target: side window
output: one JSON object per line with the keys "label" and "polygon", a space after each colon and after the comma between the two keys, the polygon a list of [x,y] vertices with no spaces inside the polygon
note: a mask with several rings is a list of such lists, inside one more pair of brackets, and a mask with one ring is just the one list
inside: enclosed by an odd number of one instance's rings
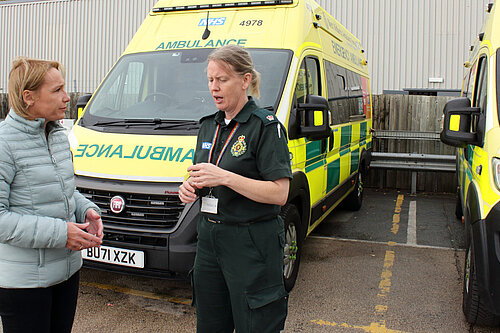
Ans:
{"label": "side window", "polygon": [[310,57],[306,57],[300,66],[295,91],[297,103],[305,103],[307,95],[321,95],[321,82],[319,72],[319,64],[317,59]]}
{"label": "side window", "polygon": [[[331,113],[331,124],[335,125],[349,122],[351,115],[359,113],[363,106],[362,98],[363,96],[361,80],[360,76],[343,68],[329,61],[325,60],[326,77],[328,97]],[[359,96],[361,104],[357,101]]]}
{"label": "side window", "polygon": [[474,95],[473,106],[479,107],[483,113],[486,108],[487,98],[488,75],[487,66],[487,57],[481,57],[479,61],[478,68],[478,72],[476,82],[476,87]]}
{"label": "side window", "polygon": [[300,66],[297,80],[295,92],[297,103],[297,104],[301,103],[305,103],[307,92],[307,71],[306,66],[304,61]]}
{"label": "side window", "polygon": [[310,81],[309,85],[310,89],[307,93],[314,95],[321,95],[321,84],[319,70],[319,63],[317,59],[315,58],[307,57],[305,60],[307,68],[308,74],[309,72],[308,79],[310,76]]}
{"label": "side window", "polygon": [[[488,70],[487,58],[483,55],[478,62],[477,74],[475,80],[475,85],[473,98],[472,102],[472,106],[479,107],[481,113],[485,112],[487,105],[488,76]],[[471,127],[472,131],[477,131],[479,117],[473,117]]]}
{"label": "side window", "polygon": [[348,81],[349,106],[349,116],[358,116],[363,114],[363,92],[362,88],[361,77],[359,74],[349,71],[347,71]]}

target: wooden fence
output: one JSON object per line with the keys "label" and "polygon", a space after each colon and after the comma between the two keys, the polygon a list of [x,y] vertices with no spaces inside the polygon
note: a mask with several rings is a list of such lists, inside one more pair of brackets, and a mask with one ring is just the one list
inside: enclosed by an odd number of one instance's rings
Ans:
{"label": "wooden fence", "polygon": [[[409,95],[373,95],[372,99],[373,103],[373,130],[393,130],[413,132],[440,132],[441,128],[442,114],[443,107],[452,97]],[[408,139],[373,139],[373,151],[383,152],[455,155],[455,148],[445,145],[437,140],[414,140]],[[379,187],[406,190],[410,189],[411,183],[411,171],[401,171],[377,169],[371,169],[368,179],[367,187]],[[449,173],[425,171],[417,173],[417,191],[434,192],[455,192],[457,187],[455,173]]]}
{"label": "wooden fence", "polygon": [[[451,97],[406,95],[372,95],[373,113],[373,129],[378,130],[391,130],[429,132],[440,132],[443,106]],[[436,140],[386,139],[373,139],[373,151],[383,152],[441,154],[455,155],[455,148],[447,146]],[[410,190],[411,182],[411,176],[409,171],[398,171],[378,169],[371,169],[366,186],[406,190]],[[417,191],[432,192],[455,192],[457,184],[454,173],[428,172],[419,172],[417,176]],[[67,113],[67,118],[76,119],[76,102],[80,94],[70,94],[71,100]],[[0,118],[4,118],[8,111],[6,94],[0,94]]]}

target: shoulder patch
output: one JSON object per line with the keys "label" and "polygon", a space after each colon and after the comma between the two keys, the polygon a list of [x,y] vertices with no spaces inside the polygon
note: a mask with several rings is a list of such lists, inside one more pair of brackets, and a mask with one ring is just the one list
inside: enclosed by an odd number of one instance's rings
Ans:
{"label": "shoulder patch", "polygon": [[271,124],[275,124],[279,122],[276,116],[271,112],[265,109],[258,109],[254,111],[253,110],[253,114],[259,118],[263,122],[264,126],[270,125]]}

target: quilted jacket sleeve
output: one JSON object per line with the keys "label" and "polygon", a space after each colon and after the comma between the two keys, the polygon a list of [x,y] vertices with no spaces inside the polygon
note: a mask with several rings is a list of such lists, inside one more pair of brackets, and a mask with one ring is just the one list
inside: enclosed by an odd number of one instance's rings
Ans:
{"label": "quilted jacket sleeve", "polygon": [[93,209],[99,213],[101,216],[101,212],[97,205],[96,205],[82,195],[79,191],[75,189],[73,196],[75,201],[76,209],[75,214],[77,223],[81,223],[85,222],[85,216],[88,209]]}
{"label": "quilted jacket sleeve", "polygon": [[67,240],[67,226],[66,222],[60,219],[33,215],[21,214],[11,211],[9,201],[11,184],[16,174],[16,166],[14,160],[7,143],[0,141],[0,242],[19,247],[30,248],[64,248]]}

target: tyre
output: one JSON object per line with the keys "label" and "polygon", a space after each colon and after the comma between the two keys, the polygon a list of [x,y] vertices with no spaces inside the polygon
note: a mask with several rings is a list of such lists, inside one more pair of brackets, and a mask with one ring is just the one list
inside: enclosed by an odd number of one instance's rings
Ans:
{"label": "tyre", "polygon": [[363,182],[365,178],[365,169],[363,165],[360,168],[355,181],[354,189],[344,200],[344,204],[345,208],[353,211],[357,211],[361,208],[363,199],[363,193],[364,191]]}
{"label": "tyre", "polygon": [[292,290],[295,284],[297,278],[300,262],[300,258],[303,241],[302,224],[297,208],[291,204],[287,204],[282,210],[280,214],[283,219],[284,223],[285,236],[284,257],[283,275],[285,288],[288,292]]}
{"label": "tyre", "polygon": [[476,266],[474,258],[474,251],[472,241],[468,240],[468,247],[466,253],[464,273],[463,302],[462,307],[467,323],[489,326],[498,326],[500,323],[500,318],[490,311],[485,305],[479,294],[479,287],[476,274]]}

